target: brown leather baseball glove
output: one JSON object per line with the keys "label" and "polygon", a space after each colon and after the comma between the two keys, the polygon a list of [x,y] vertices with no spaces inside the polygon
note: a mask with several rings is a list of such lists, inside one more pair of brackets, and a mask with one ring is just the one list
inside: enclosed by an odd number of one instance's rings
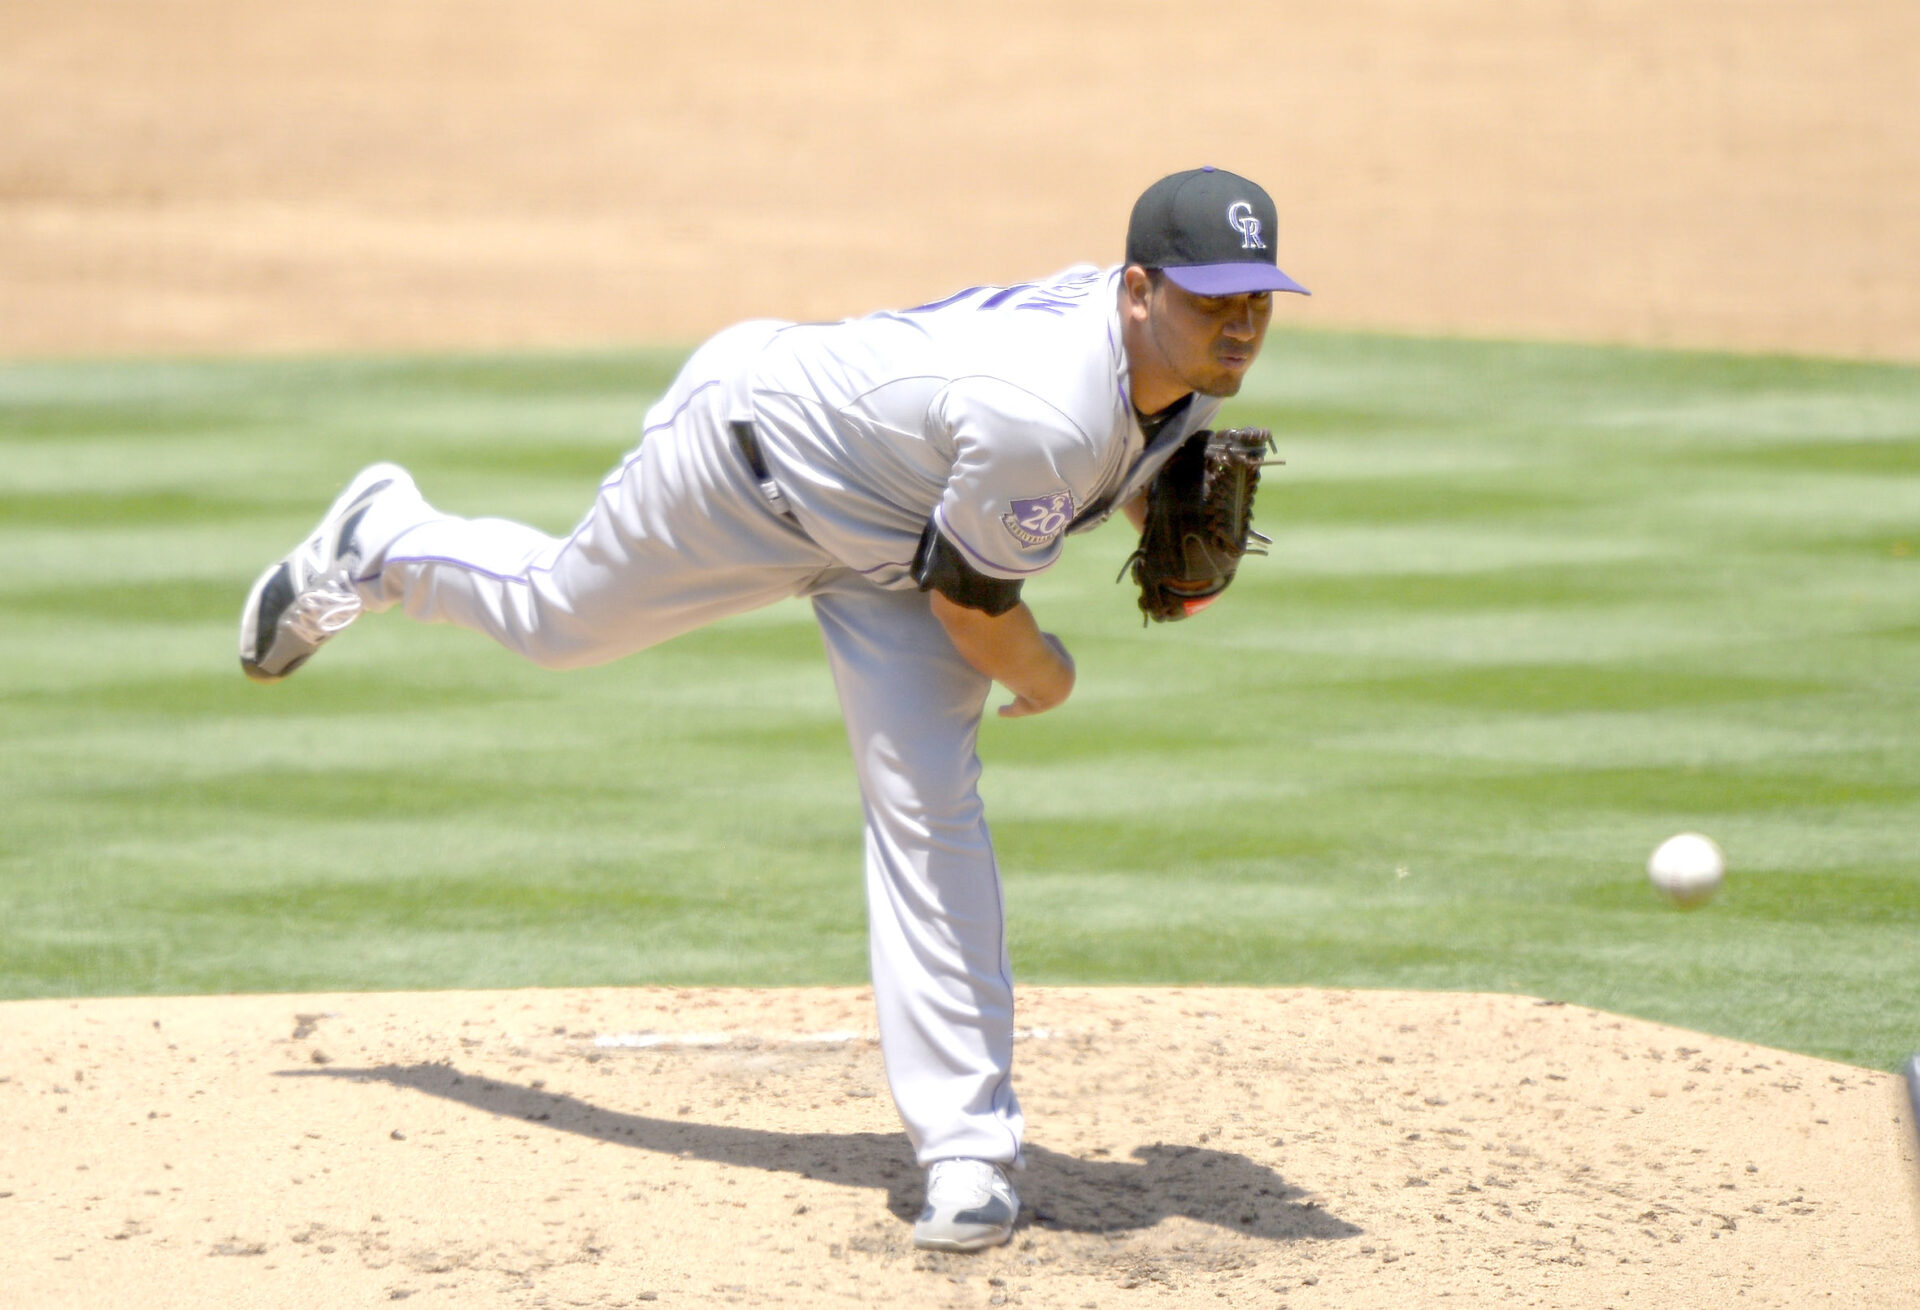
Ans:
{"label": "brown leather baseball glove", "polygon": [[1270,539],[1250,528],[1252,503],[1267,452],[1273,448],[1270,431],[1259,427],[1197,432],[1188,438],[1148,486],[1145,519],[1139,544],[1127,563],[1140,590],[1139,605],[1146,617],[1157,622],[1185,619],[1212,602],[1231,581],[1243,554],[1264,554]]}

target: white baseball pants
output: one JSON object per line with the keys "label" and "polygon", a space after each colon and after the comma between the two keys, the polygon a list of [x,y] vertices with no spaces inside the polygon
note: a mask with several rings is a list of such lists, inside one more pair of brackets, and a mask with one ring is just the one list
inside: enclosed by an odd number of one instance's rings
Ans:
{"label": "white baseball pants", "polygon": [[722,334],[697,352],[647,418],[643,442],[601,486],[593,508],[572,535],[562,540],[518,523],[443,515],[411,496],[384,496],[363,520],[358,537],[367,563],[356,585],[370,610],[400,606],[413,619],[470,627],[547,668],[582,667],[623,657],[722,617],[798,595],[810,597],[822,632],[854,754],[864,801],[871,968],[884,1061],[894,1100],[922,1165],[957,1156],[1018,1163],[1024,1121],[1011,1085],[1013,1002],[1000,881],[978,791],[977,731],[990,683],[961,659],[921,592],[882,590],[832,559],[767,501],[732,438],[727,420],[748,417],[737,380],[766,330],[752,323]]}

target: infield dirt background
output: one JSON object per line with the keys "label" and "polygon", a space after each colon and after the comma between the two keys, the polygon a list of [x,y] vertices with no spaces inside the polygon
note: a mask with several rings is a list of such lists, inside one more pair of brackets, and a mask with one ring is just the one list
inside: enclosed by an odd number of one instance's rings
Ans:
{"label": "infield dirt background", "polygon": [[1282,308],[1281,322],[1920,359],[1920,8],[1904,0],[1361,0],[1341,5],[1247,3],[1201,10],[1149,0],[899,6],[859,0],[784,6],[720,0],[695,5],[579,0],[560,8],[501,0],[15,0],[0,18],[0,356],[686,341],[744,317],[832,318],[1118,256],[1127,208],[1147,180],[1206,161],[1262,179],[1280,203],[1280,263],[1316,293]]}
{"label": "infield dirt background", "polygon": [[[708,5],[24,0],[0,9],[0,357],[684,343],[743,316],[832,317],[1117,256],[1126,207],[1146,180],[1206,160],[1264,179],[1281,204],[1280,263],[1317,292],[1283,307],[1283,323],[1920,359],[1920,9],[1909,3],[1498,3],[1374,0],[1348,5]],[[1906,1113],[1890,1076],[1524,998],[1386,993],[1027,989],[1018,1070],[1032,1126],[1026,1221],[1013,1247],[969,1259],[915,1255],[907,1236],[918,1184],[885,1092],[864,992],[630,991],[12,1002],[0,1008],[0,1300],[25,1306],[832,1304],[1206,1305],[1911,1306],[1920,1275]]]}

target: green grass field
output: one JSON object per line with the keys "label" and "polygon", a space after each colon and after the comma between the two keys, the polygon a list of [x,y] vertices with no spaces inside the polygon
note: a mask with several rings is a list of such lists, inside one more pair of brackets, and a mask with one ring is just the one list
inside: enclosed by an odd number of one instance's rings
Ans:
{"label": "green grass field", "polygon": [[[1191,623],[1146,629],[1114,575],[1131,544],[1114,528],[1080,540],[1027,594],[1081,661],[1076,697],[1049,718],[986,725],[987,796],[1006,873],[1016,971],[1024,982],[1174,982],[1509,990],[1590,1005],[1887,1069],[1920,1039],[1920,368],[1317,334],[1279,336],[1232,418],[1271,424],[1287,458],[1259,499],[1275,554],[1248,565],[1228,599]],[[259,688],[237,672],[234,622],[252,575],[301,536],[347,476],[376,457],[402,460],[441,507],[569,528],[678,360],[669,355],[0,365],[0,996],[651,983],[850,984],[866,977],[858,801],[828,677],[805,605],[776,606],[605,669],[559,675],[524,666],[476,637],[384,616],[361,623],[288,684]],[[1733,868],[1715,903],[1686,914],[1656,900],[1641,870],[1654,843],[1683,828],[1715,835]]]}

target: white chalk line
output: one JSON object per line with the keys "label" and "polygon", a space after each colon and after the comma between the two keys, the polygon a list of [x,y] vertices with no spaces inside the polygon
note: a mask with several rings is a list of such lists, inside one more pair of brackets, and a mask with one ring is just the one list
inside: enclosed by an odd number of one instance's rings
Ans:
{"label": "white chalk line", "polygon": [[[647,1032],[596,1035],[591,1041],[595,1047],[605,1049],[712,1048],[734,1045],[842,1045],[855,1042],[878,1043],[877,1033],[846,1030],[833,1030],[807,1034],[761,1034],[714,1032],[673,1033]],[[1016,1029],[1015,1041],[1049,1040],[1056,1035],[1053,1030],[1042,1028]]]}

